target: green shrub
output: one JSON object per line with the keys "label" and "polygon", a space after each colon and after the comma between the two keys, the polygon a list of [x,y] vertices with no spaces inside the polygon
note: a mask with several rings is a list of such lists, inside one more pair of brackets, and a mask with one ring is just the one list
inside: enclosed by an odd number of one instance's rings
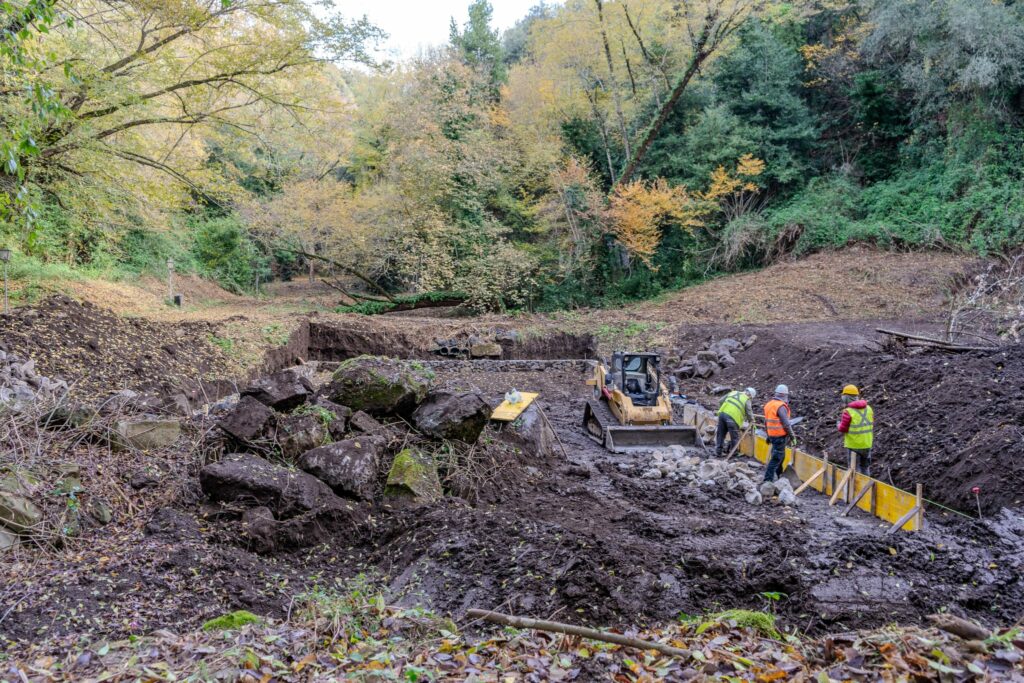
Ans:
{"label": "green shrub", "polygon": [[190,221],[194,242],[192,251],[201,274],[214,279],[227,289],[240,293],[253,290],[258,274],[262,281],[270,277],[269,259],[255,244],[236,217],[232,216],[194,218]]}
{"label": "green shrub", "polygon": [[126,271],[138,274],[148,273],[162,276],[166,275],[168,258],[173,258],[175,266],[175,271],[179,273],[196,272],[196,262],[192,250],[191,237],[185,229],[179,228],[159,232],[140,228],[130,229],[122,235],[118,243],[118,258],[121,265]]}

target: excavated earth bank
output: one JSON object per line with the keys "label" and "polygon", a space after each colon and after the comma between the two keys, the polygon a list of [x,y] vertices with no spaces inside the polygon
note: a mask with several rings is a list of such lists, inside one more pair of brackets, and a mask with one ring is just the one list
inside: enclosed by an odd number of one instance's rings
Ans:
{"label": "excavated earth bank", "polygon": [[[282,616],[292,595],[314,585],[325,585],[366,572],[390,585],[392,601],[426,604],[459,617],[470,606],[599,625],[657,622],[728,607],[774,608],[788,625],[815,632],[924,621],[925,615],[944,609],[991,624],[1014,622],[1024,610],[1024,524],[1018,514],[989,501],[985,520],[970,520],[929,508],[926,531],[886,537],[883,523],[859,512],[845,519],[818,494],[802,494],[797,507],[747,505],[741,492],[640,478],[643,456],[609,454],[582,434],[579,422],[589,390],[585,362],[426,361],[436,374],[435,388],[480,392],[494,406],[510,388],[541,392],[540,402],[561,442],[551,457],[536,457],[504,447],[496,427],[489,427],[477,448],[501,465],[469,495],[414,508],[393,509],[377,500],[361,523],[325,527],[325,544],[258,556],[237,535],[238,510],[210,508],[193,478],[145,528],[123,526],[94,545],[103,557],[62,556],[33,578],[29,596],[11,610],[17,592],[0,598],[3,635],[21,639],[87,630],[114,635],[191,625],[234,608]],[[806,442],[830,446],[836,383],[860,380],[881,414],[879,466],[890,469],[895,480],[941,469],[931,464],[940,443],[969,446],[982,442],[965,425],[999,426],[1019,414],[1019,379],[997,382],[1006,373],[1020,373],[1020,349],[985,355],[895,357],[872,348],[874,336],[862,325],[849,325],[742,329],[760,335],[757,344],[737,357],[738,364],[710,382],[684,382],[685,393],[707,396],[711,383],[752,384],[763,392],[779,380],[789,381],[797,397],[796,412],[809,415]],[[361,336],[310,327],[310,355],[328,355],[327,335],[339,359],[343,333],[351,356],[377,349],[395,356],[406,342],[420,354],[434,342],[388,337],[375,341],[370,323]],[[677,340],[681,357],[737,328],[688,328]],[[936,475],[926,490],[932,498],[955,501],[966,482]],[[1014,502],[991,473],[982,486],[1006,505]],[[896,455],[897,437],[933,445]],[[987,466],[1016,467],[1013,448]],[[959,409],[955,432],[938,416]]]}

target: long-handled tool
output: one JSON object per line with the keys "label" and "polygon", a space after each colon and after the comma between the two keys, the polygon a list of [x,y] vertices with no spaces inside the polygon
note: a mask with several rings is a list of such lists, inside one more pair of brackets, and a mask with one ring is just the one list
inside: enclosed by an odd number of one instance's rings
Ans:
{"label": "long-handled tool", "polygon": [[754,417],[740,436],[739,440],[735,443],[730,451],[725,458],[726,461],[730,459],[738,452],[743,440],[749,435],[753,433],[757,434],[756,421],[756,417]]}

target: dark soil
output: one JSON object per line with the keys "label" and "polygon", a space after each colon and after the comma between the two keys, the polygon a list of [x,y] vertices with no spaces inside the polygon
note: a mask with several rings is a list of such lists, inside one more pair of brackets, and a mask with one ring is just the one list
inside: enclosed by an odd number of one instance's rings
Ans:
{"label": "dark soil", "polygon": [[124,318],[89,303],[79,303],[65,296],[53,296],[36,306],[14,309],[9,316],[0,316],[0,347],[35,360],[38,371],[43,375],[67,380],[73,396],[91,399],[125,388],[160,391],[171,393],[178,388],[212,378],[223,379],[231,376],[230,366],[221,351],[210,342],[214,329],[210,323],[158,323],[136,318]]}
{"label": "dark soil", "polygon": [[[505,446],[499,429],[488,427],[479,446],[481,454],[500,459],[502,466],[470,491],[429,506],[395,510],[379,505],[359,527],[331,529],[332,541],[308,550],[260,556],[249,551],[238,531],[238,510],[221,510],[197,500],[194,482],[179,493],[175,507],[197,523],[166,512],[144,532],[145,517],[116,523],[97,541],[49,559],[0,584],[0,635],[33,640],[45,634],[92,633],[113,637],[160,628],[186,628],[236,608],[283,616],[290,597],[313,585],[332,586],[365,571],[391,587],[391,601],[424,604],[459,617],[469,606],[605,626],[656,622],[727,608],[774,609],[786,624],[817,632],[900,623],[923,623],[926,615],[943,609],[991,624],[1014,622],[1024,609],[1024,523],[1017,512],[1004,511],[977,522],[929,508],[926,531],[885,536],[886,524],[859,511],[846,518],[815,493],[802,494],[797,508],[747,505],[739,493],[638,478],[642,456],[609,454],[584,435],[579,423],[588,390],[580,363],[458,361],[433,364],[438,389],[480,391],[495,405],[510,388],[541,392],[540,400],[566,452],[544,461]],[[836,394],[844,382],[859,381],[880,417],[878,460],[900,485],[927,474],[926,494],[953,502],[964,485],[952,470],[941,472],[947,444],[989,463],[977,471],[985,494],[1010,503],[1019,461],[996,460],[991,440],[971,437],[1001,423],[1020,425],[1021,354],[896,357],[878,350],[864,326],[833,324],[755,329],[760,338],[719,381],[756,386],[764,395],[777,381],[787,381],[794,391],[796,412],[810,416],[803,437],[807,445],[836,448],[831,430],[839,408]],[[685,349],[730,331],[724,328],[693,328],[679,342]],[[896,446],[912,438],[927,445],[913,450]],[[683,389],[699,395],[709,387],[695,384]]]}
{"label": "dark soil", "polygon": [[[928,499],[976,515],[977,503],[971,489],[979,486],[981,510],[991,515],[1002,507],[1018,507],[1024,504],[1024,374],[1024,345],[1010,345],[997,352],[948,353],[939,351],[893,352],[884,348],[885,339],[867,322],[732,329],[702,329],[703,334],[758,333],[759,339],[753,348],[736,355],[737,364],[706,383],[683,386],[701,395],[711,384],[752,385],[760,391],[759,406],[778,382],[790,385],[794,413],[808,418],[796,431],[805,446],[816,452],[829,452],[833,458],[846,457],[835,425],[843,408],[839,393],[845,384],[855,383],[875,410],[876,432],[874,454],[874,475],[910,491],[920,482]],[[692,347],[698,335],[683,344]]]}

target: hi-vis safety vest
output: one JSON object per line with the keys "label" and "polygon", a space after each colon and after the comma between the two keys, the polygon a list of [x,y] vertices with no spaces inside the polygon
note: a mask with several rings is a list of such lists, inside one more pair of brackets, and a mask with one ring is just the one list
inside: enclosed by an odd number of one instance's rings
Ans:
{"label": "hi-vis safety vest", "polygon": [[719,407],[718,414],[728,416],[735,422],[737,426],[742,426],[747,414],[747,405],[750,400],[750,396],[745,392],[737,391],[733,391],[726,395]]}
{"label": "hi-vis safety vest", "polygon": [[766,404],[764,410],[766,425],[766,430],[769,437],[777,437],[786,436],[787,433],[779,416],[778,412],[780,408],[784,406],[787,410],[788,417],[792,417],[791,412],[787,403],[778,399],[773,399]]}
{"label": "hi-vis safety vest", "polygon": [[844,448],[859,450],[873,448],[873,409],[868,406],[863,409],[846,408],[845,410],[851,417],[849,428],[845,435],[844,442]]}

